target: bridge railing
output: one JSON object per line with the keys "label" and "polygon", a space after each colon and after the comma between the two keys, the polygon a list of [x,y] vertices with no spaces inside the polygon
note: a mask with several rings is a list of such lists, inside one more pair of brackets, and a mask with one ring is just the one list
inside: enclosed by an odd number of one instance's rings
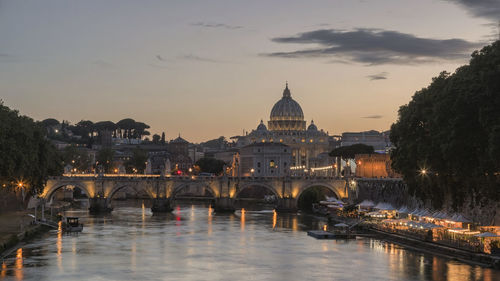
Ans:
{"label": "bridge railing", "polygon": [[230,180],[263,180],[267,181],[272,180],[329,180],[348,179],[344,177],[326,176],[305,175],[299,176],[271,177],[254,176],[234,177],[217,176],[181,175],[167,175],[163,177],[158,174],[63,174],[62,176],[56,177],[51,177],[48,179],[58,180],[66,178],[96,179],[100,178],[117,179],[161,179],[184,180],[212,180],[226,178]]}

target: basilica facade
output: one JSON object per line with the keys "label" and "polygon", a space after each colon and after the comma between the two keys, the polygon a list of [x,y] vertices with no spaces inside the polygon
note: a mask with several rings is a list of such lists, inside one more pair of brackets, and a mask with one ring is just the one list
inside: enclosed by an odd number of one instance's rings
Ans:
{"label": "basilica facade", "polygon": [[290,165],[290,172],[307,170],[312,171],[315,169],[325,168],[332,164],[328,154],[335,146],[335,140],[330,137],[327,132],[318,129],[312,120],[307,126],[301,106],[292,97],[287,84],[283,92],[281,99],[275,103],[271,111],[267,127],[262,119],[256,129],[245,135],[237,137],[237,146],[241,147],[257,143],[278,143],[290,146],[292,159]]}

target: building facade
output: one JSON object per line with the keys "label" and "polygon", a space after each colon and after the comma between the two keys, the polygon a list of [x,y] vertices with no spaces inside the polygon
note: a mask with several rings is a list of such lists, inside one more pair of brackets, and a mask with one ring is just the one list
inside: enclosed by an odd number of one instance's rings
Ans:
{"label": "building facade", "polygon": [[369,178],[397,178],[402,177],[391,168],[391,160],[389,154],[374,154],[359,154],[355,156],[356,169],[355,173],[356,177]]}
{"label": "building facade", "polygon": [[281,143],[262,142],[260,143],[254,143],[241,148],[236,161],[240,164],[236,166],[237,172],[239,176],[273,177],[282,177],[288,175],[292,161],[292,156],[291,147],[288,146]]}
{"label": "building facade", "polygon": [[273,105],[270,115],[270,119],[266,125],[262,119],[256,129],[243,136],[237,136],[236,147],[242,147],[259,143],[277,143],[289,146],[291,153],[291,161],[288,168],[295,170],[308,170],[312,168],[319,168],[323,165],[330,165],[329,160],[325,161],[324,154],[330,151],[335,147],[330,136],[324,131],[319,129],[313,121],[307,126],[301,106],[293,99],[287,84],[283,92],[282,98]]}

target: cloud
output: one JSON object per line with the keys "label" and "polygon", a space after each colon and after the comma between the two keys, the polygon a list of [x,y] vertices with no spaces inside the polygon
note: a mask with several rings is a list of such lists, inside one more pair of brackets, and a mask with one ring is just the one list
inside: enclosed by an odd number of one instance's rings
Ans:
{"label": "cloud", "polygon": [[195,26],[196,26],[208,28],[216,28],[233,29],[240,29],[244,27],[242,26],[234,25],[230,25],[222,23],[218,23],[200,22],[196,22],[198,23],[193,23],[190,25]]}
{"label": "cloud", "polygon": [[362,117],[360,118],[371,119],[379,119],[383,118],[383,115],[371,115]]}
{"label": "cloud", "polygon": [[368,77],[371,81],[378,80],[383,80],[387,79],[387,77],[388,73],[386,72],[381,72],[381,73],[369,75],[365,77]]}
{"label": "cloud", "polygon": [[22,61],[17,57],[6,53],[5,53],[0,53],[0,63],[14,63]]}
{"label": "cloud", "polygon": [[214,63],[223,63],[223,61],[221,61],[209,58],[202,57],[192,54],[187,54],[185,55],[180,56],[177,58],[181,59],[193,61],[205,62]]}
{"label": "cloud", "polygon": [[471,14],[476,17],[488,18],[497,22],[500,18],[500,0],[446,0],[448,1],[456,3],[464,8]]}
{"label": "cloud", "polygon": [[448,60],[460,60],[468,57],[473,48],[479,48],[484,43],[475,43],[460,39],[435,39],[418,37],[414,35],[388,30],[359,28],[352,30],[322,29],[301,33],[295,36],[279,37],[271,39],[277,43],[309,44],[317,46],[312,48],[305,48],[294,51],[267,53],[265,56],[285,58],[303,58],[326,57],[370,65],[391,64],[414,64],[434,62]]}

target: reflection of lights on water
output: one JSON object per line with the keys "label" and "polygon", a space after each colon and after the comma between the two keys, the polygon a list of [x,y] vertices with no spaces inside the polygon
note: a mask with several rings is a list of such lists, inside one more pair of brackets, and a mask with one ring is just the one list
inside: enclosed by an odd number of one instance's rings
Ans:
{"label": "reflection of lights on water", "polygon": [[5,278],[7,269],[7,265],[4,263],[6,262],[2,262],[2,268],[0,274],[0,278],[3,278],[1,279]]}
{"label": "reflection of lights on water", "polygon": [[181,222],[180,224],[181,219],[180,214],[180,207],[178,206],[177,205],[175,214],[176,216],[176,226],[177,230],[176,235],[179,236],[180,236],[180,228]]}
{"label": "reflection of lights on water", "polygon": [[145,219],[145,208],[144,201],[142,201],[142,220],[144,223]]}
{"label": "reflection of lights on water", "polygon": [[15,275],[17,280],[22,280],[23,278],[23,252],[22,248],[19,248],[16,253],[16,257],[15,268],[16,268]]}
{"label": "reflection of lights on water", "polygon": [[57,240],[56,244],[57,250],[57,261],[58,267],[61,272],[62,268],[62,221],[59,221],[58,224]]}
{"label": "reflection of lights on water", "polygon": [[212,231],[212,213],[213,211],[211,205],[209,205],[208,212],[208,235],[211,235]]}
{"label": "reflection of lights on water", "polygon": [[276,210],[273,210],[273,230],[276,226],[277,222],[277,214]]}
{"label": "reflection of lights on water", "polygon": [[292,230],[295,232],[299,231],[298,230],[298,219],[295,215],[292,219]]}
{"label": "reflection of lights on water", "polygon": [[241,231],[244,231],[245,229],[245,212],[246,212],[244,208],[242,208],[241,211]]}

